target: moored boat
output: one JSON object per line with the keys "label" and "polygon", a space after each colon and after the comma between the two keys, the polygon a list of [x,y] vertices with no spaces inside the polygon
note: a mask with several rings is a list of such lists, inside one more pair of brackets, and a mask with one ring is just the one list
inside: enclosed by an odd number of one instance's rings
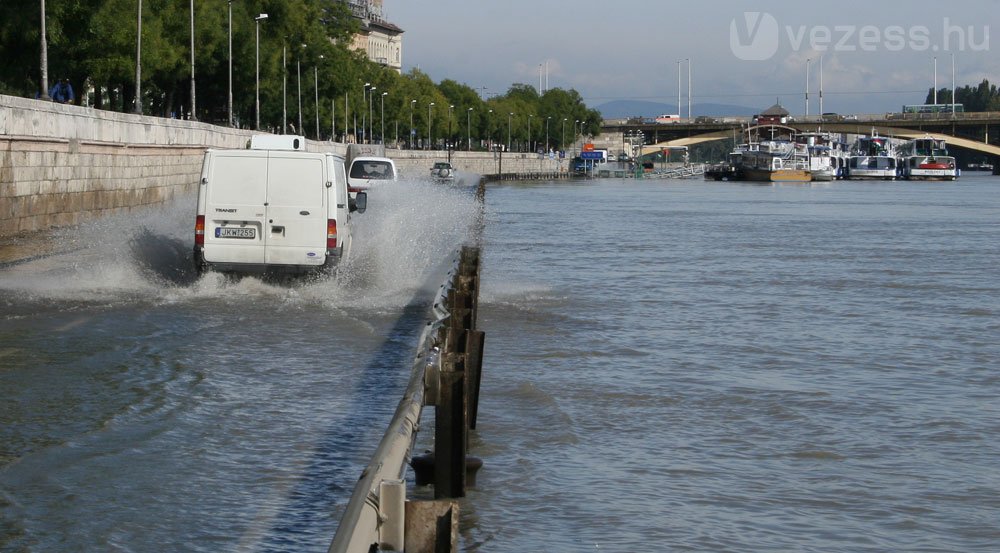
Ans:
{"label": "moored boat", "polygon": [[766,140],[752,146],[742,156],[742,171],[746,180],[762,182],[808,182],[812,181],[812,175],[808,169],[808,154],[803,146],[790,141],[778,140]]}
{"label": "moored boat", "polygon": [[706,169],[703,177],[707,180],[724,181],[733,181],[744,180],[743,169],[742,167],[743,161],[742,157],[746,149],[746,145],[737,148],[727,156],[726,161],[712,166]]}
{"label": "moored boat", "polygon": [[895,180],[898,175],[897,162],[890,139],[873,134],[869,136],[860,136],[855,142],[851,149],[851,153],[846,169],[848,178],[853,180],[868,179]]}
{"label": "moored boat", "polygon": [[956,180],[960,174],[954,157],[949,155],[945,140],[928,136],[906,142],[899,150],[899,157],[903,177],[908,180],[919,179]]}
{"label": "moored boat", "polygon": [[839,143],[831,133],[813,132],[811,133],[802,133],[795,135],[794,141],[805,148],[808,155],[808,168],[814,181],[831,181],[842,176],[845,164],[845,157]]}

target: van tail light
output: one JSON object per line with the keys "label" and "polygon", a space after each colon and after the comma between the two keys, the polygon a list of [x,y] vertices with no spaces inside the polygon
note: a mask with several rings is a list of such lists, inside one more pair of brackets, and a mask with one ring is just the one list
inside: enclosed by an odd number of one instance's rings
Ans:
{"label": "van tail light", "polygon": [[337,248],[337,223],[335,219],[328,219],[327,230],[327,249],[333,249]]}
{"label": "van tail light", "polygon": [[205,216],[201,215],[196,217],[195,230],[195,240],[194,238],[195,245],[204,245],[205,235]]}

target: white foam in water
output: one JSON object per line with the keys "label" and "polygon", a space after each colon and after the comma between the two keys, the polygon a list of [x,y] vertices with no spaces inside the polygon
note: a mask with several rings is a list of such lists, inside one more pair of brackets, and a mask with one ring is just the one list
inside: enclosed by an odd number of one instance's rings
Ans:
{"label": "white foam in water", "polygon": [[0,272],[0,290],[18,291],[34,298],[91,301],[129,301],[133,299],[171,302],[210,297],[270,296],[293,302],[321,303],[333,307],[397,308],[407,303],[415,290],[425,285],[430,273],[454,257],[454,252],[468,240],[480,208],[471,189],[438,185],[427,182],[411,181],[382,185],[368,192],[368,212],[353,215],[354,239],[352,255],[334,276],[272,284],[253,277],[234,279],[211,273],[196,278],[191,259],[196,201],[193,194],[163,205],[107,217],[55,233],[58,253],[12,266]]}
{"label": "white foam in water", "polygon": [[355,218],[353,254],[340,268],[336,279],[322,280],[302,288],[303,297],[343,305],[360,305],[373,308],[392,308],[404,305],[412,297],[414,290],[424,285],[429,273],[452,259],[458,248],[470,238],[474,221],[480,208],[470,190],[438,185],[423,181],[404,181],[377,186],[368,192],[368,212]]}

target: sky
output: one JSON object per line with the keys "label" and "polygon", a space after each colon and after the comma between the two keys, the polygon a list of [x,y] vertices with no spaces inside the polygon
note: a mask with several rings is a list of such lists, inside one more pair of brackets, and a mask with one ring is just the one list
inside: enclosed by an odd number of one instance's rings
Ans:
{"label": "sky", "polygon": [[488,95],[505,93],[514,82],[539,86],[540,64],[544,88],[546,65],[548,88],[576,89],[591,108],[615,100],[641,100],[676,105],[680,72],[683,114],[687,112],[688,69],[690,65],[693,104],[709,103],[741,105],[762,110],[778,101],[794,114],[805,114],[807,81],[810,92],[809,114],[819,113],[820,74],[823,81],[823,112],[878,113],[899,111],[903,104],[921,104],[935,81],[935,57],[938,88],[951,88],[953,61],[956,86],[1000,81],[1000,0],[886,0],[814,2],[783,0],[707,0],[682,2],[673,0],[510,0],[495,3],[476,0],[384,0],[385,18],[403,29],[403,71],[418,68],[437,82],[450,78]]}

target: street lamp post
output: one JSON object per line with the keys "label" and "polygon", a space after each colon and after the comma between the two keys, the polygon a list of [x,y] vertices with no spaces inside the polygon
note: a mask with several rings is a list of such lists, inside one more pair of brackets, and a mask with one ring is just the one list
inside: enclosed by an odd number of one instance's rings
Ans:
{"label": "street lamp post", "polygon": [[452,117],[453,113],[454,105],[449,105],[448,114],[448,136],[446,142],[446,147],[450,152],[451,148],[451,142],[453,141],[452,124]]}
{"label": "street lamp post", "polygon": [[565,124],[568,120],[567,118],[563,118],[562,121],[562,126],[561,137],[560,146],[564,151],[565,147]]}
{"label": "street lamp post", "polygon": [[138,114],[142,114],[141,87],[141,47],[142,25],[142,0],[138,0],[137,25],[137,45],[136,64],[135,85],[136,91],[134,113]]}
{"label": "street lamp post", "polygon": [[527,144],[528,151],[530,154],[533,150],[531,136],[532,130],[533,114],[528,114],[528,130],[527,137],[528,135]]}
{"label": "street lamp post", "polygon": [[283,79],[282,98],[282,134],[287,134],[287,81],[288,77],[287,68],[287,45],[283,44],[282,51],[282,75]]}
{"label": "street lamp post", "polygon": [[373,96],[377,89],[377,86],[372,86],[370,92],[368,100],[369,104],[369,129],[371,138],[370,143],[374,144],[374,128],[373,105]]}
{"label": "street lamp post", "polygon": [[411,102],[410,126],[409,139],[409,148],[413,149],[414,126],[413,121],[415,104],[418,102],[414,98]]}
{"label": "street lamp post", "polygon": [[688,88],[688,92],[687,96],[688,102],[688,119],[692,119],[692,63],[690,58],[686,59],[688,70],[688,76],[687,80]]}
{"label": "street lamp post", "polygon": [[[370,83],[365,83],[365,87],[361,91],[361,137],[362,135],[361,144],[368,144],[368,134],[365,129],[368,125],[368,112],[365,108],[365,106],[368,102],[368,90],[373,85]],[[358,127],[357,122],[353,126]]]}
{"label": "street lamp post", "polygon": [[191,68],[190,91],[190,120],[197,120],[196,111],[196,103],[195,68],[195,54],[194,45],[195,41],[194,32],[194,0],[190,0],[190,52]]}
{"label": "street lamp post", "polygon": [[937,59],[936,55],[933,59],[934,63],[934,77],[933,100],[933,104],[936,106],[938,103],[938,68]]}
{"label": "street lamp post", "polygon": [[[314,65],[314,80],[315,110],[316,136],[317,140],[321,140],[320,133],[319,111],[318,96],[318,65]],[[320,60],[324,59],[324,55],[320,55],[319,58]]]}
{"label": "street lamp post", "polygon": [[806,70],[805,93],[805,116],[808,117],[810,110],[809,94],[810,76],[810,72],[811,58],[806,58]]}
{"label": "street lamp post", "polygon": [[388,93],[384,91],[381,95],[380,116],[380,121],[381,133],[380,137],[382,145],[386,143],[384,138],[385,134],[384,119],[384,100]]}
{"label": "street lamp post", "polygon": [[511,136],[512,124],[512,120],[514,113],[509,111],[508,120],[508,134],[507,151],[509,152],[511,149]]}
{"label": "street lamp post", "polygon": [[453,113],[454,105],[449,105],[448,112],[448,134],[445,141],[445,146],[448,153],[448,162],[451,163],[451,153],[454,139],[452,129],[452,117]]}
{"label": "street lamp post", "polygon": [[228,83],[227,106],[228,120],[230,128],[234,126],[233,103],[232,84],[233,80],[232,61],[232,0],[227,1],[228,7]]}
{"label": "street lamp post", "polygon": [[264,20],[268,18],[268,14],[262,13],[255,18],[256,32],[256,104],[255,108],[256,124],[256,129],[260,130],[260,111],[259,62],[259,31],[260,21]]}
{"label": "street lamp post", "polygon": [[683,60],[677,60],[677,76],[678,80],[677,97],[677,115],[680,119],[682,111],[681,107],[682,95],[682,82],[681,65],[683,62]]}
{"label": "street lamp post", "polygon": [[551,116],[547,116],[546,121],[546,132],[545,145],[543,153],[547,153],[549,149],[549,125],[552,118]]}
{"label": "street lamp post", "polygon": [[301,61],[302,49],[306,48],[306,44],[302,44],[297,56],[297,73],[298,117],[298,132],[304,134],[303,122],[302,103],[301,71]]}
{"label": "street lamp post", "polygon": [[428,150],[432,149],[433,142],[432,139],[432,118],[431,120],[432,115],[431,110],[436,105],[435,102],[430,102],[428,106]]}
{"label": "street lamp post", "polygon": [[48,78],[47,55],[46,15],[45,0],[40,0],[41,17],[40,38],[40,64],[41,82],[40,99],[47,101],[51,100],[48,93]]}
{"label": "street lamp post", "polygon": [[473,108],[467,108],[467,124],[468,142],[467,151],[471,151],[471,115]]}
{"label": "street lamp post", "polygon": [[577,128],[577,124],[581,122],[579,120],[575,120],[573,130],[573,136],[572,138],[574,146],[573,150],[574,156],[575,157],[577,153],[576,146],[576,140],[578,135]]}

